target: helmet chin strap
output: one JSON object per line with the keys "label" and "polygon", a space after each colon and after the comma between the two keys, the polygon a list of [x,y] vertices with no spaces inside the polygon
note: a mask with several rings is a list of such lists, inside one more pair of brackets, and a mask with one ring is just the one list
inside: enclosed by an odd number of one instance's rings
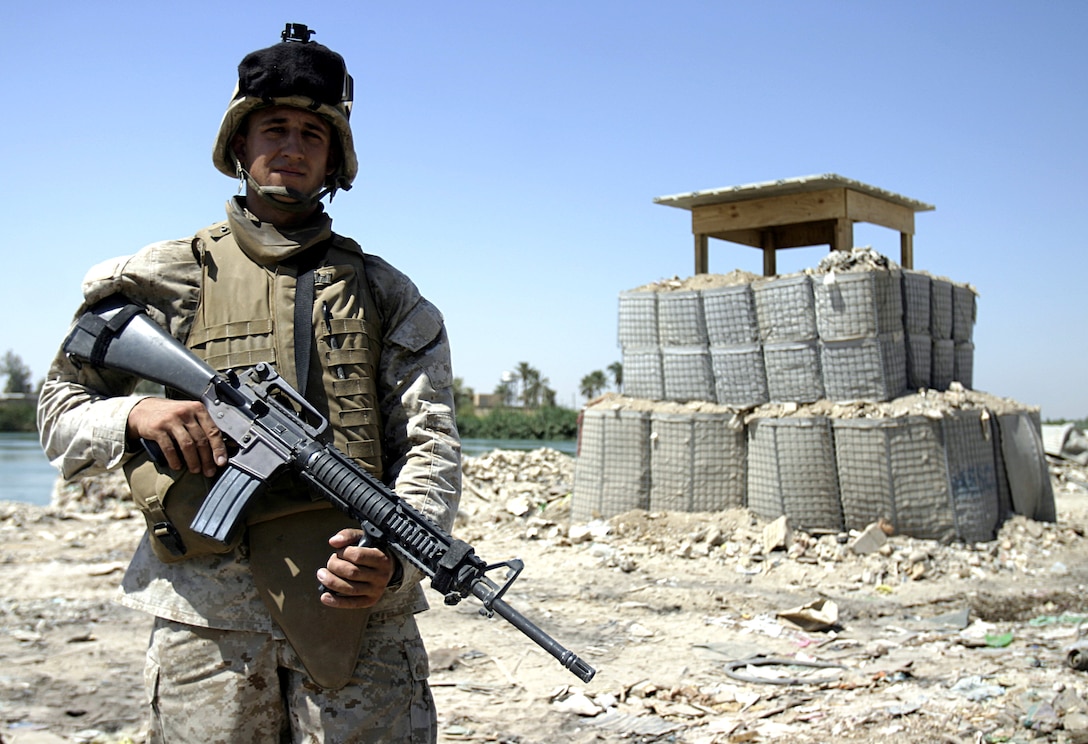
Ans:
{"label": "helmet chin strap", "polygon": [[264,200],[278,210],[294,213],[304,213],[313,209],[324,196],[335,193],[336,187],[327,187],[308,194],[292,188],[283,186],[265,186],[258,184],[241,164],[237,161],[236,166],[239,178],[247,184],[247,195],[252,194]]}

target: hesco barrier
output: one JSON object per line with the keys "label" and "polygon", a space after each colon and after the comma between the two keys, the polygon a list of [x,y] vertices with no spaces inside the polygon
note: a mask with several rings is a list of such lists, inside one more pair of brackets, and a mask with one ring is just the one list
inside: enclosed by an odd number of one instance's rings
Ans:
{"label": "hesco barrier", "polygon": [[754,407],[769,402],[769,396],[763,349],[759,344],[754,343],[749,345],[717,346],[710,346],[711,366],[715,387],[715,400],[741,408]]}
{"label": "hesco barrier", "polygon": [[753,289],[760,339],[766,344],[805,341],[817,338],[817,332],[812,284],[808,275],[802,275],[781,277],[754,282]]}
{"label": "hesco barrier", "polygon": [[[794,526],[811,531],[860,529],[883,517],[901,534],[942,540],[987,541],[1011,512],[1053,521],[1055,514],[1037,412],[1008,410],[1008,400],[994,413],[982,406],[951,406],[939,412],[858,414],[869,405],[889,405],[911,390],[947,391],[957,382],[972,387],[977,296],[971,287],[911,270],[875,268],[758,279],[726,277],[720,284],[673,282],[620,293],[618,331],[623,357],[625,397],[610,397],[583,412],[572,505],[573,521],[606,518],[634,509],[710,512],[743,505],[767,520],[787,515]],[[804,405],[826,412],[829,402],[856,402],[831,416],[796,413]]]}
{"label": "hesco barrier", "polygon": [[907,388],[907,361],[904,333],[898,332],[840,341],[829,341],[821,344],[821,366],[825,398],[838,401],[873,400],[881,401],[899,397]]}
{"label": "hesco barrier", "polygon": [[661,346],[704,346],[708,345],[707,330],[701,294],[695,291],[673,291],[659,294],[657,310],[658,318],[658,337]]}
{"label": "hesco barrier", "polygon": [[592,408],[584,410],[579,435],[579,453],[575,465],[575,491],[578,495],[572,499],[571,517],[575,521],[586,521],[601,516],[612,516],[634,509],[645,509],[649,507],[650,479],[650,415],[648,411],[616,410],[609,408]]}
{"label": "hesco barrier", "polygon": [[952,297],[952,339],[958,342],[964,342],[971,341],[973,337],[973,330],[976,319],[976,295],[970,288],[962,285],[954,285]]}
{"label": "hesco barrier", "polygon": [[714,380],[709,349],[705,346],[697,346],[675,347],[665,346],[661,348],[664,395],[665,400],[681,402],[696,401],[711,401],[715,400]]}
{"label": "hesco barrier", "polygon": [[1013,512],[1048,521],[1055,520],[1054,500],[1043,451],[1038,414],[1030,410],[994,414],[984,409],[950,410],[939,416],[907,415],[882,418],[844,418],[817,416],[751,418],[745,425],[734,412],[683,410],[671,403],[660,410],[624,410],[624,398],[614,398],[584,411],[572,502],[573,521],[607,518],[630,510],[713,511],[742,506],[768,521],[786,515],[793,526],[809,531],[859,530],[879,519],[886,519],[898,534],[947,541],[981,542],[993,539],[999,524]]}
{"label": "hesco barrier", "polygon": [[904,331],[902,274],[898,271],[867,271],[841,274],[830,273],[813,281],[815,320],[819,337],[825,341],[842,341],[873,337],[891,333],[898,334]]}
{"label": "hesco barrier", "polygon": [[707,331],[708,343],[712,346],[726,347],[733,346],[746,346],[756,343],[759,339],[759,331],[752,288],[750,284],[705,289],[702,294]]}
{"label": "hesco barrier", "polygon": [[953,322],[953,285],[949,280],[936,278],[932,278],[931,282],[930,327],[930,334],[934,340],[947,340],[952,338]]}
{"label": "hesco barrier", "polygon": [[814,340],[768,344],[764,344],[764,362],[766,370],[769,399],[773,402],[812,402],[824,398],[823,376],[820,365],[820,351],[818,342]]}
{"label": "hesco barrier", "polygon": [[[767,400],[809,402],[821,399],[887,401],[907,391],[928,388],[945,391],[954,380],[972,387],[974,346],[971,342],[977,311],[976,293],[970,287],[910,270],[882,269],[809,275],[801,274],[698,289],[642,289],[619,293],[619,343],[623,352],[625,392],[652,400],[685,401],[703,400],[736,407],[758,405]],[[755,352],[763,357],[758,365],[751,357]]]}
{"label": "hesco barrier", "polygon": [[633,347],[640,348],[655,347],[659,345],[657,307],[658,292],[624,291],[619,294],[618,331],[619,342],[622,348]]}
{"label": "hesco barrier", "polygon": [[887,519],[899,533],[926,539],[976,541],[992,540],[1002,515],[997,459],[993,443],[995,434],[989,418],[979,411],[957,411],[937,420],[917,415],[883,419],[837,419],[833,421],[837,465],[846,528],[859,530],[879,518]]}
{"label": "hesco barrier", "polygon": [[806,530],[828,530],[839,532],[843,531],[843,518],[835,469],[834,450],[830,421],[825,417],[807,418],[757,419],[748,423],[747,432],[748,453],[748,508],[757,515],[771,520],[786,514],[793,526]]}
{"label": "hesco barrier", "polygon": [[743,507],[745,503],[745,437],[743,421],[733,413],[678,413],[654,410],[651,414],[651,451],[649,509],[654,510],[689,512],[712,511]]}
{"label": "hesco barrier", "polygon": [[932,375],[932,362],[933,340],[928,333],[920,333],[906,332],[905,346],[907,358],[907,383],[908,389],[915,390],[934,387],[931,383]]}
{"label": "hesco barrier", "polygon": [[931,290],[932,280],[928,275],[912,270],[901,270],[904,322],[905,333],[931,336]]}

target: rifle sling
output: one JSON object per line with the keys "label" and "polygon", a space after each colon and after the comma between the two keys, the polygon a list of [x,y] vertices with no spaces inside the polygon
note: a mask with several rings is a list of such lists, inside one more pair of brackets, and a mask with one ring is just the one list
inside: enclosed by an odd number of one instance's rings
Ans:
{"label": "rifle sling", "polygon": [[310,359],[313,342],[312,318],[315,299],[315,270],[326,254],[331,241],[324,241],[301,253],[296,262],[297,272],[294,317],[294,343],[297,391],[305,397],[309,377]]}

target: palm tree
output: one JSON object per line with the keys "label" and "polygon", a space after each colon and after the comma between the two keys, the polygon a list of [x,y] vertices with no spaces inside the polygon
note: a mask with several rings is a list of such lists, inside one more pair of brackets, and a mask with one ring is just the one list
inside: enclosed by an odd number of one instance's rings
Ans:
{"label": "palm tree", "polygon": [[588,399],[592,399],[598,397],[607,385],[607,379],[604,373],[600,370],[595,370],[581,379],[580,386],[580,391],[583,396]]}
{"label": "palm tree", "polygon": [[622,393],[623,387],[623,366],[621,362],[615,361],[608,366],[608,370],[612,377],[616,391]]}
{"label": "palm tree", "polygon": [[547,378],[543,378],[539,371],[526,362],[519,362],[516,368],[515,375],[521,385],[521,393],[520,398],[522,405],[526,408],[536,408],[540,406],[542,401],[547,398]]}
{"label": "palm tree", "polygon": [[494,394],[498,396],[503,406],[510,406],[516,401],[516,392],[513,379],[504,379],[494,388]]}

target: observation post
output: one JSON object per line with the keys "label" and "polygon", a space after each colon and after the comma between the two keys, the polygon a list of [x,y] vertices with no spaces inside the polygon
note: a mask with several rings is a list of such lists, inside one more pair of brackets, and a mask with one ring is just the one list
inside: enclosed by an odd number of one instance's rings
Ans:
{"label": "observation post", "polygon": [[825,174],[721,188],[654,198],[654,203],[691,210],[695,249],[695,275],[708,273],[709,237],[758,248],[763,251],[763,275],[776,275],[776,250],[828,244],[832,250],[850,250],[853,246],[853,225],[857,222],[876,224],[900,232],[900,266],[913,269],[914,213],[935,210],[932,205],[834,174]]}

